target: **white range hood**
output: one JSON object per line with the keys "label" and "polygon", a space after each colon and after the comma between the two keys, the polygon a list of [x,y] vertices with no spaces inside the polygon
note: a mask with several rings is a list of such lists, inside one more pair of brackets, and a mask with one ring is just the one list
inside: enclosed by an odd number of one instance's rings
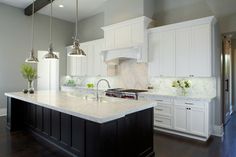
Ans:
{"label": "white range hood", "polygon": [[126,21],[108,26],[102,28],[104,31],[105,44],[105,48],[102,52],[101,54],[103,57],[105,63],[115,65],[119,64],[120,59],[121,60],[134,59],[138,62],[144,62],[144,63],[148,61],[148,44],[147,31],[150,26],[150,24],[152,20],[146,17],[142,16],[142,17],[137,18]]}
{"label": "white range hood", "polygon": [[120,49],[106,50],[102,51],[102,55],[105,63],[112,65],[116,65],[119,64],[120,61],[129,59],[133,59],[139,61],[142,59],[142,46],[131,46],[133,47],[118,48]]}

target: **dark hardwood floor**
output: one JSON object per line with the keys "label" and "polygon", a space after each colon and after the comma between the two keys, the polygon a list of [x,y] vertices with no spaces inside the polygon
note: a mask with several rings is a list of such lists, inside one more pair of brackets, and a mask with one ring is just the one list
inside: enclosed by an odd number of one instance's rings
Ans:
{"label": "dark hardwood floor", "polygon": [[[225,129],[225,134],[222,139],[217,137],[211,137],[207,143],[203,143],[179,137],[164,134],[160,133],[155,133],[154,138],[154,147],[156,153],[156,157],[236,157],[236,116],[234,113],[231,119],[227,125]],[[19,132],[11,133],[5,128],[6,124],[6,117],[0,117],[0,157],[69,157],[69,156],[56,148],[52,147],[48,144],[34,137],[23,131]]]}

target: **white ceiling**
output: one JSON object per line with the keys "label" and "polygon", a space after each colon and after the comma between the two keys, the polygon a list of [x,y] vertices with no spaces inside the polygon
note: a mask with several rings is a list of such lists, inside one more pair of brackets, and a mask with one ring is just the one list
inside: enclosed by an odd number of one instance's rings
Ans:
{"label": "white ceiling", "polygon": [[[54,17],[69,21],[74,22],[75,22],[75,20],[76,0],[55,0],[53,3]],[[108,0],[79,0],[79,18],[80,20],[97,14],[103,11],[102,8],[103,4]],[[46,15],[50,15],[50,5],[47,5],[47,6],[41,9],[38,13]],[[60,8],[59,5],[64,5],[64,8]]]}
{"label": "white ceiling", "polygon": [[[55,0],[53,3],[53,17],[54,17],[68,21],[73,22],[75,22],[75,14],[76,0]],[[103,11],[102,7],[103,5],[107,0],[79,0],[79,18],[80,20],[97,14]],[[32,0],[0,0],[0,2],[16,7],[24,9],[25,8],[32,3]],[[38,11],[38,13],[46,15],[50,15],[50,5],[47,5],[47,6]],[[64,8],[60,8],[59,5],[64,5]]]}

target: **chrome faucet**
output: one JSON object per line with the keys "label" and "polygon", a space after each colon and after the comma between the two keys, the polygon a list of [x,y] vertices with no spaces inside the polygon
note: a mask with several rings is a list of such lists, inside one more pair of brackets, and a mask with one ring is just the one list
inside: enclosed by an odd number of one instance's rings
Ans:
{"label": "chrome faucet", "polygon": [[96,90],[97,94],[96,92],[97,96],[97,101],[99,101],[98,87],[100,83],[100,82],[104,81],[107,82],[109,88],[111,88],[109,81],[105,79],[100,79],[97,83],[97,92]]}

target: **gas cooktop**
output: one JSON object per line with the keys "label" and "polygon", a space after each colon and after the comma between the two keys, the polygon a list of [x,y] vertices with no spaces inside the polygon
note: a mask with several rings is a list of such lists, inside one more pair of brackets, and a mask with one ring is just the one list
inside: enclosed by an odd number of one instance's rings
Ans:
{"label": "gas cooktop", "polygon": [[115,88],[113,89],[109,89],[106,91],[106,95],[112,97],[126,98],[129,99],[138,99],[138,93],[143,92],[147,92],[147,90],[131,89]]}

